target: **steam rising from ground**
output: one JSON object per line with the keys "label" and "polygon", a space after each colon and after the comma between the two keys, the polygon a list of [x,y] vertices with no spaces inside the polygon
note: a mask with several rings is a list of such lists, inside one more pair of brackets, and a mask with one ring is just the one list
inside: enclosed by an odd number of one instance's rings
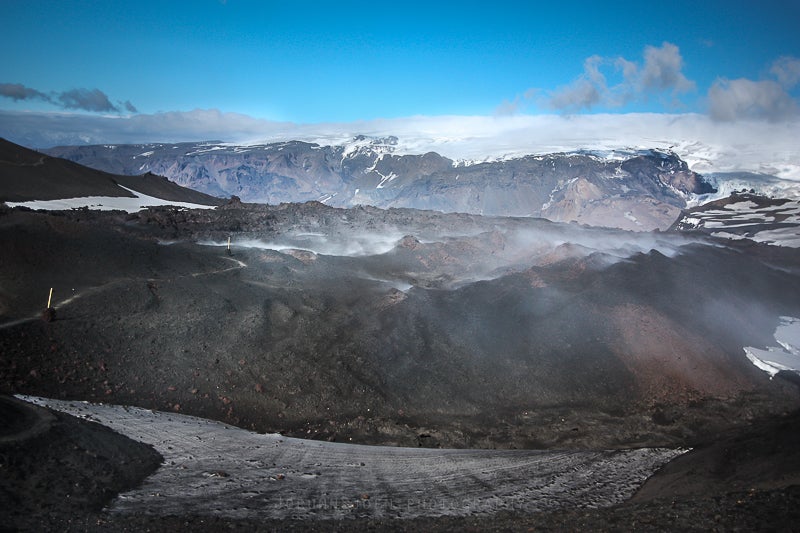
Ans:
{"label": "steam rising from ground", "polygon": [[[240,237],[234,235],[231,244],[233,249],[251,248],[286,252],[300,250],[312,252],[318,256],[360,259],[349,267],[360,272],[365,279],[388,282],[403,290],[418,284],[451,288],[476,281],[493,279],[509,273],[523,271],[535,266],[550,265],[566,259],[593,257],[592,263],[599,266],[607,266],[635,255],[655,250],[668,257],[678,255],[684,246],[697,242],[697,238],[671,233],[648,233],[578,226],[573,224],[557,224],[535,219],[487,219],[479,221],[478,227],[466,227],[461,235],[450,230],[447,235],[437,235],[435,227],[385,227],[369,231],[357,228],[320,228],[314,232],[285,232],[268,238]],[[227,241],[205,240],[197,244],[221,247],[227,246]],[[449,224],[440,222],[437,226],[444,233]]]}
{"label": "steam rising from ground", "polygon": [[[232,241],[232,247],[264,249],[279,251],[292,250],[305,250],[320,255],[352,257],[356,257],[383,254],[394,248],[402,237],[403,233],[369,233],[341,235],[327,235],[323,233],[297,233],[284,235],[272,240],[262,240],[251,238],[239,239],[235,237]],[[205,240],[197,243],[209,246],[227,246],[227,242]]]}
{"label": "steam rising from ground", "polygon": [[547,249],[553,249],[567,244],[584,248],[587,255],[591,253],[601,253],[617,260],[625,259],[637,253],[646,253],[654,249],[671,258],[679,253],[681,247],[697,240],[682,235],[623,231],[610,229],[583,227],[560,227],[555,231],[547,232],[525,230],[513,233],[510,237],[511,242],[522,250],[534,248]]}
{"label": "steam rising from ground", "polygon": [[[697,240],[682,235],[619,231],[593,228],[571,228],[567,230],[545,231],[530,229],[495,231],[502,234],[507,244],[503,246],[505,257],[526,256],[532,253],[548,253],[561,246],[569,244],[585,249],[585,255],[597,252],[619,259],[624,259],[636,253],[645,253],[654,249],[669,257],[676,255],[681,247]],[[449,235],[437,238],[430,235],[419,237],[414,233],[395,231],[386,233],[304,233],[288,234],[267,240],[252,238],[232,238],[231,247],[265,249],[277,251],[294,250],[304,250],[320,255],[347,257],[358,257],[385,254],[397,247],[404,236],[414,236],[421,244],[446,243],[452,244],[459,241],[472,241],[484,234]],[[201,240],[200,245],[223,247],[227,246],[227,241]]]}

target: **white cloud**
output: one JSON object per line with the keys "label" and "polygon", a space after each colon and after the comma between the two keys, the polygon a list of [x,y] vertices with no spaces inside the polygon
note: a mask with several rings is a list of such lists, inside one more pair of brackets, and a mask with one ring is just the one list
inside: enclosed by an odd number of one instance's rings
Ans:
{"label": "white cloud", "polygon": [[798,115],[798,105],[780,83],[771,80],[755,81],[744,79],[728,80],[723,78],[716,81],[709,90],[708,97],[710,115],[713,119],[721,121],[731,121],[743,119],[764,119],[775,122],[792,119]]}
{"label": "white cloud", "polygon": [[501,116],[506,116],[513,115],[521,111],[522,105],[522,99],[519,95],[512,100],[504,100],[495,110],[495,114]]}
{"label": "white cloud", "polygon": [[35,99],[46,101],[51,101],[50,97],[46,94],[35,89],[27,87],[22,84],[16,83],[0,83],[0,96],[13,99],[15,101]]}
{"label": "white cloud", "polygon": [[712,118],[719,121],[754,120],[765,120],[773,123],[795,120],[800,112],[800,107],[794,97],[788,92],[800,82],[800,59],[789,56],[782,56],[771,64],[769,72],[776,80],[753,80],[742,78],[732,80],[725,78],[718,78],[708,91],[708,112]]}
{"label": "white cloud", "polygon": [[552,96],[549,102],[550,108],[573,112],[575,111],[588,110],[601,102],[603,93],[607,91],[605,85],[599,86],[587,77],[581,77],[569,85],[556,91]]}
{"label": "white cloud", "polygon": [[633,61],[629,61],[622,57],[618,57],[615,61],[615,65],[618,69],[622,71],[623,78],[628,81],[636,79],[638,74],[639,68],[637,64]]}
{"label": "white cloud", "polygon": [[0,111],[0,136],[29,147],[42,148],[62,144],[93,144],[167,142],[214,140],[246,141],[281,132],[294,124],[264,120],[237,113],[227,113],[216,110],[199,110],[170,112],[127,116],[53,112],[28,112]]}
{"label": "white cloud", "polygon": [[[0,97],[10,98],[15,101],[26,100],[39,100],[53,104],[63,109],[73,109],[94,112],[120,112],[121,108],[112,104],[107,95],[102,91],[96,88],[92,89],[82,88],[72,89],[64,92],[47,94],[19,83],[0,83]],[[121,106],[130,112],[136,112],[136,108],[127,100]]]}
{"label": "white cloud", "polygon": [[791,89],[800,82],[800,59],[789,56],[783,56],[776,60],[770,69],[770,73],[774,75],[780,84],[787,89]]}
{"label": "white cloud", "polygon": [[500,105],[495,108],[494,114],[498,116],[508,116],[524,112],[532,100],[538,95],[539,91],[533,88],[526,91],[521,95],[517,95],[513,100],[504,100]]}
{"label": "white cloud", "polygon": [[584,73],[577,79],[569,85],[558,90],[552,95],[549,103],[551,108],[572,111],[578,111],[591,108],[601,102],[608,90],[605,76],[600,72],[600,67],[604,61],[602,57],[596,55],[588,57],[584,62]]}
{"label": "white cloud", "polygon": [[[644,63],[640,65],[623,57],[607,58],[595,55],[584,60],[584,72],[569,85],[555,90],[549,96],[545,103],[548,108],[573,112],[591,108],[600,105],[611,107],[619,107],[636,100],[646,100],[649,96],[669,92],[673,97],[694,90],[696,85],[683,74],[683,59],[677,46],[665,41],[660,47],[647,46],[644,51]],[[614,73],[621,73],[621,82],[609,86],[606,75],[601,70],[610,66]]]}
{"label": "white cloud", "polygon": [[59,104],[66,109],[77,109],[95,112],[118,112],[120,109],[113,105],[106,94],[102,91],[98,89],[88,89],[82,88],[80,89],[74,89],[60,93],[57,97]]}
{"label": "white cloud", "polygon": [[683,59],[677,46],[668,42],[664,42],[661,47],[646,46],[644,54],[645,62],[640,75],[639,81],[644,91],[671,91],[675,94],[688,92],[695,89],[695,83],[687,79],[682,72],[683,66]]}

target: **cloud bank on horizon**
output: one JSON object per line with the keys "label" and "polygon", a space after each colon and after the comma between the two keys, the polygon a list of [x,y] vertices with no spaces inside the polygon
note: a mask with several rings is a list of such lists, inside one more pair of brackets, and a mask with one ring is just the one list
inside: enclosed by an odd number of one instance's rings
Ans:
{"label": "cloud bank on horizon", "polygon": [[749,171],[800,181],[800,157],[796,141],[800,136],[800,120],[775,123],[764,120],[716,121],[706,115],[689,113],[679,114],[642,113],[615,114],[452,116],[423,116],[338,123],[300,124],[257,119],[246,115],[209,110],[118,116],[12,112],[0,111],[0,124],[14,135],[6,137],[13,142],[33,147],[79,144],[133,144],[216,141],[238,144],[255,144],[296,140],[328,145],[344,145],[360,135],[377,138],[398,137],[393,148],[396,154],[436,152],[457,161],[471,162],[586,149],[605,153],[654,148],[674,151],[699,173]]}

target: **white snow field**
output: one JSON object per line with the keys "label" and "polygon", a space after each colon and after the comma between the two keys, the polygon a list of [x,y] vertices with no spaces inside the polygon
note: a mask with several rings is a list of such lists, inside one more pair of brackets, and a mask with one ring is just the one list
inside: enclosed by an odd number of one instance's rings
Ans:
{"label": "white snow field", "polygon": [[751,201],[745,200],[727,205],[723,208],[692,213],[681,220],[685,228],[702,228],[719,231],[710,232],[712,236],[736,240],[746,238],[769,245],[800,248],[800,201],[793,199],[782,204],[759,207]]}
{"label": "white snow field", "polygon": [[113,513],[143,513],[155,515],[213,515],[231,518],[281,519],[406,518],[429,516],[485,514],[505,510],[532,512],[568,507],[601,507],[623,502],[657,469],[686,450],[646,449],[594,451],[466,450],[380,447],[303,440],[272,434],[259,434],[204,419],[137,408],[20,396],[21,399],[101,423],[133,439],[153,445],[164,457],[164,464],[137,489],[120,495],[108,509]]}
{"label": "white snow field", "polygon": [[800,318],[792,317],[780,317],[780,323],[777,327],[774,336],[777,346],[770,346],[765,350],[752,347],[745,347],[744,350],[748,358],[755,366],[773,376],[782,370],[800,373]]}
{"label": "white snow field", "polygon": [[131,213],[153,206],[172,206],[191,209],[213,209],[215,206],[165,200],[143,194],[127,187],[119,186],[134,194],[136,198],[99,196],[51,200],[39,200],[19,202],[5,202],[10,207],[21,206],[36,210],[63,210],[78,209],[86,207],[95,210],[121,210]]}

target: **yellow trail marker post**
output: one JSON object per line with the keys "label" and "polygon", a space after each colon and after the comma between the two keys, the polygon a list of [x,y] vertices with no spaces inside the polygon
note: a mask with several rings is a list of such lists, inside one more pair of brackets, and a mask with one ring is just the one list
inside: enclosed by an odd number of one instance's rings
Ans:
{"label": "yellow trail marker post", "polygon": [[51,307],[52,303],[53,288],[51,287],[49,293],[47,307],[42,313],[42,319],[46,322],[51,322],[55,320],[56,316],[56,311]]}

